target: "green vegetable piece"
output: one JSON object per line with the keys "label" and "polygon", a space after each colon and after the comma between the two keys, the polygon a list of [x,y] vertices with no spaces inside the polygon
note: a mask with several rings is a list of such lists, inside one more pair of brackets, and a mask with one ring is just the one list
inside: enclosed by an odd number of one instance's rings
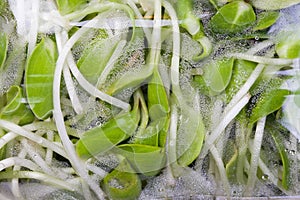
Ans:
{"label": "green vegetable piece", "polygon": [[164,120],[164,126],[160,131],[158,134],[158,146],[163,147],[165,147],[166,143],[167,136],[170,124],[170,118],[168,115],[167,117],[162,119],[163,122]]}
{"label": "green vegetable piece", "polygon": [[14,122],[14,123],[22,125],[32,122],[34,120],[34,116],[32,112],[28,109],[23,101],[22,89],[18,86],[12,86],[8,91],[6,95],[7,100],[5,101],[7,102],[6,106],[1,109],[0,114],[0,119],[3,119]]}
{"label": "green vegetable piece", "polygon": [[53,78],[56,64],[57,54],[57,50],[54,42],[50,38],[45,38],[37,45],[29,59],[28,63],[25,70],[25,83],[27,99],[30,107],[33,112],[37,118],[41,119],[45,119],[50,116],[53,109],[53,103],[52,98],[53,90]]}
{"label": "green vegetable piece", "polygon": [[134,143],[148,145],[155,146],[164,147],[166,143],[166,138],[170,123],[170,120],[169,115],[168,117],[160,118],[151,122],[147,127],[143,133],[139,135],[136,135],[134,139]]}
{"label": "green vegetable piece", "polygon": [[273,11],[267,11],[265,12],[259,13],[257,16],[257,23],[255,27],[253,29],[254,31],[261,30],[268,28],[276,22],[279,17],[279,12]]}
{"label": "green vegetable piece", "polygon": [[230,160],[229,161],[226,165],[226,174],[229,180],[233,183],[237,181],[236,176],[236,172],[238,160],[238,152],[236,148],[234,148],[234,153]]}
{"label": "green vegetable piece", "polygon": [[234,1],[232,2],[227,4],[220,8],[216,14],[212,17],[209,23],[212,29],[215,33],[236,33],[242,31],[248,27],[253,23],[255,22],[256,18],[256,16],[252,7],[252,6],[247,3],[243,1]]}
{"label": "green vegetable piece", "polygon": [[108,195],[109,199],[116,200],[131,200],[136,199],[138,198],[140,194],[142,189],[141,186],[141,181],[138,176],[133,170],[128,162],[127,162],[125,158],[116,168],[105,177],[104,178],[101,185],[106,193]]}
{"label": "green vegetable piece", "polygon": [[3,96],[0,96],[0,108],[3,108],[4,107],[6,103],[6,99],[5,95],[1,95]]}
{"label": "green vegetable piece", "polygon": [[[136,132],[135,138],[138,134],[139,135],[144,132],[147,126],[149,121],[149,117],[148,110],[144,97],[143,93],[141,89],[138,89],[136,92],[137,97],[139,101],[141,113],[141,118],[138,129]],[[135,140],[134,138],[133,140]]]}
{"label": "green vegetable piece", "polygon": [[229,59],[225,58],[227,59],[217,60],[219,61],[214,61],[208,65],[203,69],[204,72],[203,77],[206,83],[212,94],[216,94],[221,92],[225,90],[229,83],[231,78],[234,61],[233,57]]}
{"label": "green vegetable piece", "polygon": [[97,82],[101,74],[109,60],[119,42],[120,42],[120,38],[118,37],[106,38],[108,34],[104,33],[103,33],[93,42],[86,48],[85,49],[77,64],[79,69],[84,76],[90,83],[95,85]]}
{"label": "green vegetable piece", "polygon": [[289,95],[290,92],[288,90],[280,89],[276,89],[276,88],[264,92],[259,96],[256,102],[255,106],[252,111],[250,118],[250,123],[254,123],[259,119],[268,115],[279,109],[282,105],[285,100],[286,96]]}
{"label": "green vegetable piece", "polygon": [[150,119],[154,120],[157,119],[164,117],[168,114],[170,110],[169,106],[168,97],[157,67],[155,67],[154,71],[153,69],[153,74],[148,84],[148,92],[147,90],[148,98],[148,104]]}
{"label": "green vegetable piece", "polygon": [[22,89],[18,86],[12,86],[8,91],[6,95],[7,97],[7,101],[8,103],[5,108],[2,112],[4,111],[4,113],[9,114],[14,112],[18,109],[21,104],[22,98]]}
{"label": "green vegetable piece", "polygon": [[178,19],[183,20],[181,24],[181,26],[187,30],[191,35],[195,35],[200,29],[200,22],[198,18],[193,14],[193,1],[191,0],[178,0],[176,8],[178,16]]}
{"label": "green vegetable piece", "polygon": [[[7,147],[6,149],[7,145],[6,145],[4,146],[0,149],[0,160],[2,160],[6,158],[6,157],[7,150],[6,152]],[[6,133],[3,129],[0,128],[0,137],[2,138]]]}
{"label": "green vegetable piece", "polygon": [[[138,91],[139,93],[141,108],[141,120],[139,128],[132,141],[134,143],[148,145],[157,146],[161,146],[161,147],[165,145],[166,136],[169,126],[170,120],[167,113],[168,106],[163,109],[163,104],[168,104],[168,99],[166,95],[164,87],[160,84],[154,83],[155,76],[153,73],[151,84],[149,82],[148,89],[148,93],[152,95],[149,96],[153,96],[152,93],[159,93],[160,88],[163,95],[158,95],[152,98],[152,99],[148,97],[148,104],[155,104],[152,106],[150,119],[151,120],[149,124],[149,115],[148,109],[144,100],[141,90]],[[166,99],[162,99],[163,96]],[[162,105],[159,105],[161,101]],[[160,81],[160,77],[159,78]]]}
{"label": "green vegetable piece", "polygon": [[138,144],[149,145],[154,146],[158,146],[159,140],[159,132],[162,125],[161,120],[157,120],[152,122],[151,122],[143,132],[139,132],[142,134],[139,134],[135,135],[133,142],[133,143]]}
{"label": "green vegetable piece", "polygon": [[102,154],[111,149],[118,144],[123,141],[127,139],[134,134],[136,130],[140,120],[140,112],[138,108],[138,102],[139,102],[137,93],[135,93],[134,98],[134,108],[129,112],[122,113],[109,120],[107,123],[102,126],[98,126],[87,131],[83,134],[79,140],[76,145],[76,151],[79,156],[85,159],[87,159],[93,156],[97,156],[98,154]]}
{"label": "green vegetable piece", "polygon": [[1,1],[0,4],[0,10],[2,14],[3,10],[5,10],[7,5],[6,6],[7,2],[5,1]]}
{"label": "green vegetable piece", "polygon": [[127,72],[116,81],[107,89],[106,93],[112,95],[117,93],[126,88],[135,87],[139,86],[141,84],[145,81],[151,76],[153,72],[153,68],[148,65],[144,65],[141,70],[136,72],[129,71]]}
{"label": "green vegetable piece", "polygon": [[[151,78],[148,84],[147,92],[148,96],[148,105],[149,111],[148,111],[151,121],[146,129],[137,133],[134,139],[134,142],[137,143],[156,146],[163,142],[164,134],[165,136],[167,131],[166,127],[169,123],[168,117],[170,109],[169,106],[168,97],[157,67],[155,67]],[[162,134],[162,137],[159,135]]]}
{"label": "green vegetable piece", "polygon": [[205,128],[204,123],[203,123],[201,114],[195,110],[191,107],[185,104],[184,104],[182,105],[181,106],[181,113],[182,111],[181,120],[179,125],[179,129],[177,134],[176,153],[178,159],[177,160],[178,164],[182,166],[187,166],[193,162],[198,156],[200,153],[202,146],[204,138],[205,132]]}
{"label": "green vegetable piece", "polygon": [[59,10],[62,15],[64,15],[74,11],[78,10],[88,3],[88,0],[56,0],[57,5]]}
{"label": "green vegetable piece", "polygon": [[133,142],[134,140],[134,143],[149,145],[154,146],[164,146],[164,138],[168,129],[169,121],[168,117],[163,117],[165,118],[159,118],[151,122],[144,131],[136,135],[135,136]]}
{"label": "green vegetable piece", "polygon": [[133,135],[137,127],[139,120],[139,115],[136,109],[132,111],[125,113],[115,117],[108,122],[102,126],[96,127],[91,129],[84,133],[76,145],[76,150],[79,156],[86,159],[90,158],[91,156],[95,156],[101,153],[104,153],[112,148],[121,142]]}
{"label": "green vegetable piece", "polygon": [[242,86],[247,80],[250,75],[255,68],[257,64],[253,62],[242,60],[236,60],[234,63],[234,65],[232,71],[232,76],[230,81],[226,89],[226,92],[227,102],[231,102],[230,101],[232,98],[239,90]]}
{"label": "green vegetable piece", "polygon": [[8,44],[8,40],[7,36],[4,32],[0,32],[0,69],[1,69],[5,61],[6,57]]}
{"label": "green vegetable piece", "polygon": [[209,2],[213,5],[216,10],[220,9],[218,8],[220,7],[227,3],[233,1],[231,0],[209,0]]}
{"label": "green vegetable piece", "polygon": [[201,46],[202,46],[202,50],[201,54],[197,55],[196,54],[193,58],[194,61],[199,61],[204,58],[208,56],[212,51],[213,47],[211,42],[208,37],[204,36],[200,33],[199,33],[193,36],[194,41],[195,40],[198,41]]}
{"label": "green vegetable piece", "polygon": [[270,132],[274,141],[276,145],[276,147],[280,155],[281,160],[282,162],[283,170],[281,179],[282,179],[281,183],[283,188],[287,190],[289,189],[290,185],[290,180],[289,182],[290,174],[290,164],[289,159],[287,154],[286,149],[283,142],[284,140],[280,134],[282,134],[276,129],[277,127],[271,125]]}
{"label": "green vegetable piece", "polygon": [[148,176],[152,176],[158,173],[165,165],[166,160],[165,152],[164,148],[154,146],[138,144],[124,144],[118,146],[117,152],[127,158],[134,170],[139,173],[142,173]]}
{"label": "green vegetable piece", "polygon": [[289,7],[296,4],[300,3],[300,0],[250,0],[250,3],[256,8],[264,10],[277,10]]}
{"label": "green vegetable piece", "polygon": [[277,43],[275,47],[276,53],[282,58],[299,58],[300,56],[300,29],[297,27],[298,28],[292,31],[282,31],[282,32],[278,34],[278,39]]}

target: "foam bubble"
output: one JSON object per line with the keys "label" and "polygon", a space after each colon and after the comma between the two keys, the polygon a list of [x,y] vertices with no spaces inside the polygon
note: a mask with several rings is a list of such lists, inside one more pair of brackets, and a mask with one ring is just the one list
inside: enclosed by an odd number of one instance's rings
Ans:
{"label": "foam bubble", "polygon": [[156,177],[152,180],[149,181],[145,188],[142,192],[140,199],[154,199],[167,198],[184,199],[187,197],[203,197],[213,195],[216,189],[216,186],[213,179],[208,179],[208,177],[204,176],[200,173],[193,170],[189,168],[184,168],[181,173],[179,177],[175,179],[175,184],[170,186],[169,182],[168,177],[165,170],[160,176]]}

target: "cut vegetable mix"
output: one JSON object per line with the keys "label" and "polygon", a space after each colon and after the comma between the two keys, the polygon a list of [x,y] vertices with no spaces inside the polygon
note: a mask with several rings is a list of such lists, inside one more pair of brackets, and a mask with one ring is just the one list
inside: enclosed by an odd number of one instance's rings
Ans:
{"label": "cut vegetable mix", "polygon": [[238,0],[234,1],[224,0],[103,0],[99,1],[85,0],[3,0],[0,6],[0,199],[58,199],[62,197],[69,199],[110,199],[114,200],[137,199],[174,199],[183,197],[198,198],[200,194],[209,198],[252,198],[261,196],[291,198],[299,196],[300,137],[299,74],[300,58],[300,0]]}

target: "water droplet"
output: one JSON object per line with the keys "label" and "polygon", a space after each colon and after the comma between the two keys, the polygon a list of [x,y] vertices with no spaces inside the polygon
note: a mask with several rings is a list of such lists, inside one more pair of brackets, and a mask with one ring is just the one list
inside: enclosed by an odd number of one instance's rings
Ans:
{"label": "water droplet", "polygon": [[259,36],[254,36],[256,37],[253,39],[258,40],[260,39]]}
{"label": "water droplet", "polygon": [[286,152],[289,152],[289,150],[287,149],[283,150]]}
{"label": "water droplet", "polygon": [[269,179],[269,176],[266,174],[265,173],[262,177],[262,179],[266,181],[267,180]]}
{"label": "water droplet", "polygon": [[92,128],[92,126],[90,124],[88,127],[87,125],[87,130],[93,129]]}

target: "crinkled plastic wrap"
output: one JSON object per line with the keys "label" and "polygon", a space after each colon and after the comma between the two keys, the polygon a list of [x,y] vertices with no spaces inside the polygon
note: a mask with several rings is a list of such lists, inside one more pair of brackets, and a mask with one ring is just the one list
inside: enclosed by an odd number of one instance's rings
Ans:
{"label": "crinkled plastic wrap", "polygon": [[48,199],[75,200],[110,199],[114,200],[139,199],[300,199],[299,155],[300,127],[300,0],[259,0],[242,1],[212,0],[208,1],[192,0],[2,0],[0,6],[0,199]]}

